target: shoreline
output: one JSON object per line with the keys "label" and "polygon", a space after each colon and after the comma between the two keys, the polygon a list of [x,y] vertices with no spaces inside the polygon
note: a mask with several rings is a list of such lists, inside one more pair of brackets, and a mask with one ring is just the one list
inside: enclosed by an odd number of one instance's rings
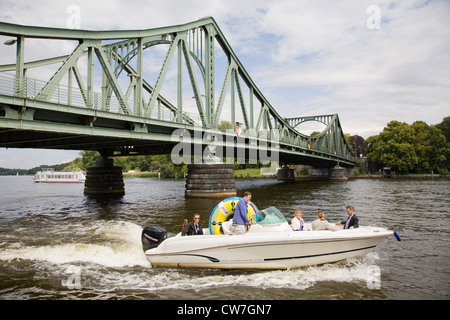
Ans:
{"label": "shoreline", "polygon": [[398,175],[390,177],[384,177],[381,175],[367,175],[349,176],[348,179],[450,179],[450,175],[432,174],[407,174],[405,175]]}
{"label": "shoreline", "polygon": [[[379,174],[375,174],[371,175],[354,175],[348,176],[348,179],[450,179],[450,175],[436,174],[414,174],[398,175],[390,177],[385,178]],[[132,174],[124,172],[123,175],[124,178],[158,178],[157,173],[151,172],[141,172]],[[234,178],[239,180],[254,179],[277,179],[277,175],[247,175],[245,176],[235,175]],[[303,181],[328,180],[329,177],[321,176],[303,175],[301,176],[296,176],[294,181]],[[33,175],[18,175],[21,176],[26,176],[33,177]],[[182,176],[175,179],[186,179]],[[17,176],[15,175],[0,175],[1,176]],[[167,179],[173,179],[172,177]]]}

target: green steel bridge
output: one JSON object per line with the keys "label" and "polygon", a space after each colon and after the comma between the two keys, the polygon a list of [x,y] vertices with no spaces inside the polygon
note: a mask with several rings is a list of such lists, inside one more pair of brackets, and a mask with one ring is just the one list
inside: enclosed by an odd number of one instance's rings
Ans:
{"label": "green steel bridge", "polygon": [[[337,114],[286,118],[280,115],[256,85],[238,58],[214,19],[207,17],[186,24],[142,30],[121,30],[95,31],[27,26],[0,22],[1,45],[9,46],[16,61],[0,61],[0,147],[85,150],[97,150],[105,157],[128,155],[169,154],[179,142],[203,149],[208,146],[232,149],[235,158],[242,149],[244,157],[248,158],[257,151],[269,155],[277,154],[279,162],[283,164],[306,164],[321,168],[330,168],[335,166],[354,167],[356,160],[345,141],[343,131]],[[321,122],[326,128],[317,135],[311,136],[300,133],[297,126],[309,121]],[[32,53],[28,51],[39,46],[51,55],[40,60],[24,61]],[[229,124],[227,131],[220,125],[225,121]]]}

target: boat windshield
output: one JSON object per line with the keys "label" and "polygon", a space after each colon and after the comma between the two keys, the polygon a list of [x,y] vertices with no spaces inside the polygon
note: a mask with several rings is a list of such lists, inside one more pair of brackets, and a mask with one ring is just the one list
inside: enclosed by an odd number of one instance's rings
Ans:
{"label": "boat windshield", "polygon": [[260,211],[257,213],[251,216],[252,223],[261,225],[265,225],[278,224],[283,223],[287,221],[285,217],[279,210],[272,206]]}

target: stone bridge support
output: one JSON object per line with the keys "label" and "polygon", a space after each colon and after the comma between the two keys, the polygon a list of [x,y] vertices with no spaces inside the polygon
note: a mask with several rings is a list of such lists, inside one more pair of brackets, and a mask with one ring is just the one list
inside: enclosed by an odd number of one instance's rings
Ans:
{"label": "stone bridge support", "polygon": [[294,169],[290,169],[289,167],[285,166],[284,167],[278,170],[277,173],[277,181],[295,181],[295,176]]}
{"label": "stone bridge support", "polygon": [[188,165],[188,174],[185,187],[185,197],[189,198],[198,197],[226,198],[229,197],[236,196],[236,190],[233,169],[233,164],[219,163],[203,163],[201,164],[192,164]]}
{"label": "stone bridge support", "polygon": [[84,194],[89,196],[110,198],[123,196],[125,192],[122,171],[121,167],[113,165],[113,158],[103,157],[96,161],[95,165],[87,168],[87,172],[84,191]]}
{"label": "stone bridge support", "polygon": [[347,168],[336,165],[335,167],[329,168],[316,168],[310,169],[310,174],[314,176],[321,177],[328,177],[328,179],[333,180],[348,180],[348,173]]}

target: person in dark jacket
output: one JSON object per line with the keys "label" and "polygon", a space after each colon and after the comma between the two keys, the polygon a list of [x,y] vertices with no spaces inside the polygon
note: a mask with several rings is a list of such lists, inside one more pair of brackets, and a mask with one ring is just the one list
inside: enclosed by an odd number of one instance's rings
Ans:
{"label": "person in dark jacket", "polygon": [[194,216],[193,221],[186,225],[182,232],[182,236],[189,235],[203,235],[203,232],[201,223],[199,222],[200,220],[200,215],[198,214],[194,214]]}
{"label": "person in dark jacket", "polygon": [[347,205],[346,208],[346,210],[348,217],[346,221],[337,222],[336,225],[340,225],[344,224],[344,229],[350,229],[357,228],[359,227],[358,220],[358,219],[354,212],[354,207],[351,205]]}

